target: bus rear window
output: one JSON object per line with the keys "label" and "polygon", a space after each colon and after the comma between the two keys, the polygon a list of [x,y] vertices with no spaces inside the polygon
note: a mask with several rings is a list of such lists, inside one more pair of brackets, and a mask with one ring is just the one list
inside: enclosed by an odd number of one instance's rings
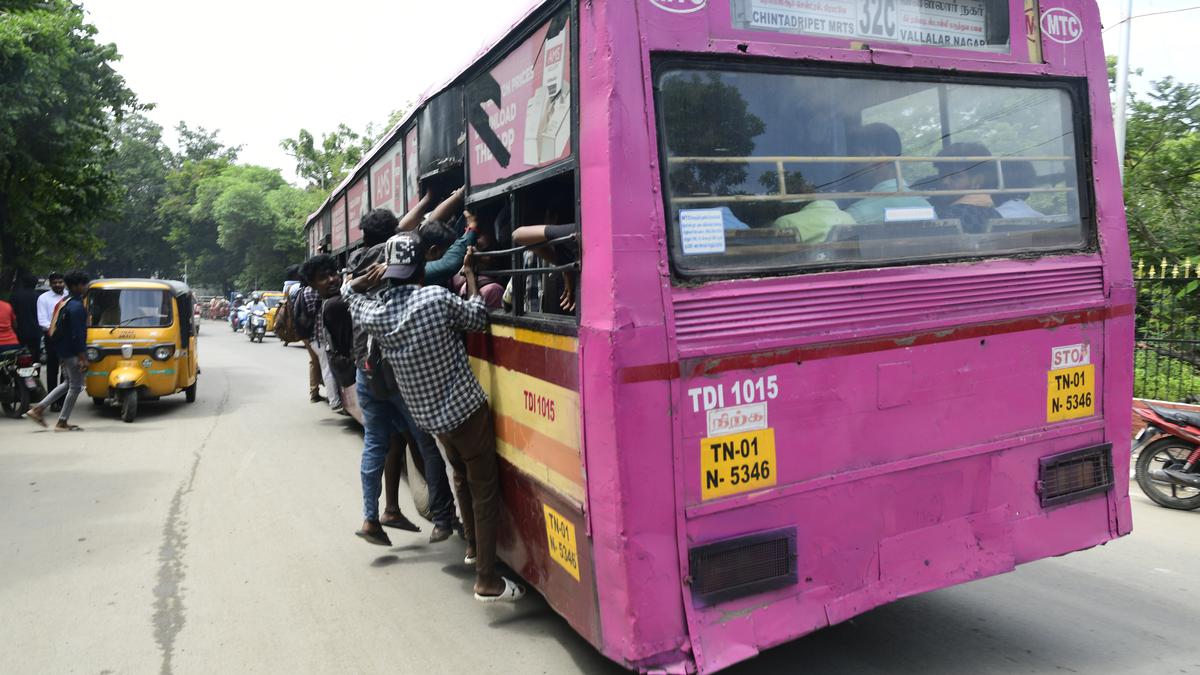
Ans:
{"label": "bus rear window", "polygon": [[674,267],[682,276],[736,273],[972,257],[1079,248],[1086,242],[1080,199],[1075,113],[1069,91],[1058,86],[884,79],[690,68],[661,70],[656,84]]}

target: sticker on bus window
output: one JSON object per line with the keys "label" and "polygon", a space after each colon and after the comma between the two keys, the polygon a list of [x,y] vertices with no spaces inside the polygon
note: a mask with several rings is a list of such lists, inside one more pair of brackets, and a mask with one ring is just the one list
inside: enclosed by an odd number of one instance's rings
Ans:
{"label": "sticker on bus window", "polygon": [[777,473],[774,429],[768,428],[738,434],[707,438],[701,441],[701,471],[702,499],[708,500],[762,489],[776,485]]}
{"label": "sticker on bus window", "polygon": [[683,209],[679,213],[681,244],[683,255],[714,254],[723,254],[726,249],[723,212],[719,209]]}
{"label": "sticker on bus window", "polygon": [[568,572],[576,581],[580,580],[579,564],[576,533],[574,525],[554,509],[545,504],[543,505],[550,557]]}
{"label": "sticker on bus window", "polygon": [[932,207],[892,207],[884,209],[884,218],[885,222],[906,222],[911,221],[934,220],[938,217]]}
{"label": "sticker on bus window", "polygon": [[1047,403],[1047,422],[1055,422],[1090,417],[1095,414],[1095,366],[1090,364],[1076,367],[1049,371],[1048,376]]}

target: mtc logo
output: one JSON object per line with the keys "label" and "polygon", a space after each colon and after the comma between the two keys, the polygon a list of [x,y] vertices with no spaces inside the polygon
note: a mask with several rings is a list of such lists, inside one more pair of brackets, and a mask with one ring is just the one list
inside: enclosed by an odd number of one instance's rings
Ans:
{"label": "mtc logo", "polygon": [[1062,8],[1051,8],[1042,13],[1041,24],[1043,33],[1052,40],[1061,44],[1070,44],[1079,40],[1082,35],[1082,23],[1078,16],[1068,9]]}
{"label": "mtc logo", "polygon": [[651,3],[657,7],[668,12],[683,14],[695,12],[705,7],[707,0],[650,0]]}

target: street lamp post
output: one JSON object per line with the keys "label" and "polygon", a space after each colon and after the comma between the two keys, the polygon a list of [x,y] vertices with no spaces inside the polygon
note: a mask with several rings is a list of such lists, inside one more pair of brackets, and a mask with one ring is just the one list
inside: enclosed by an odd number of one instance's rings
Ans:
{"label": "street lamp post", "polygon": [[1128,84],[1131,35],[1133,12],[1132,14],[1133,0],[1127,0],[1122,39],[1122,43],[1117,62],[1117,81],[1115,127],[1118,163],[1121,178],[1123,184],[1126,135]]}

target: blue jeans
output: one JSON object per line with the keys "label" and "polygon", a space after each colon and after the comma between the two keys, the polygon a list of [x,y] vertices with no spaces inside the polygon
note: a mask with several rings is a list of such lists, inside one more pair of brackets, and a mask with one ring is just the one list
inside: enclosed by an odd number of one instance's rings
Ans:
{"label": "blue jeans", "polygon": [[392,432],[409,434],[415,442],[423,460],[430,502],[431,520],[436,526],[451,527],[454,516],[454,503],[447,476],[445,463],[433,437],[416,426],[399,393],[381,401],[373,395],[365,372],[359,368],[356,377],[356,388],[364,425],[364,446],[360,470],[364,503],[364,519],[372,521],[379,521],[378,504],[382,488],[381,481],[389,448],[389,437]]}

